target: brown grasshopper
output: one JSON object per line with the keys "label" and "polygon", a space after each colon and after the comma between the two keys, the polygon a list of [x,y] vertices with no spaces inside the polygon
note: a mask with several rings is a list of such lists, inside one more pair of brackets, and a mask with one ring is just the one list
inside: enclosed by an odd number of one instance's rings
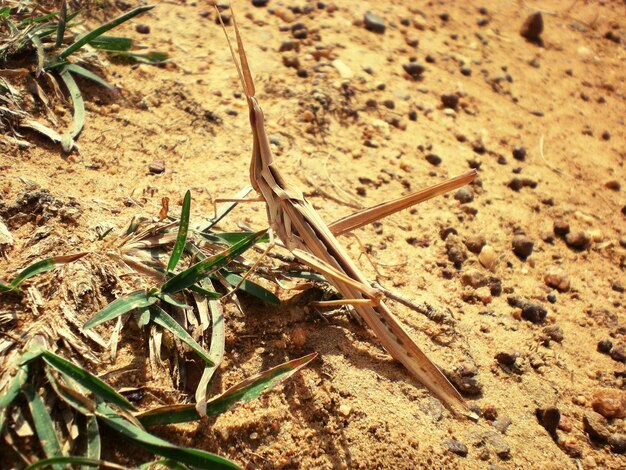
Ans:
{"label": "brown grasshopper", "polygon": [[304,196],[302,192],[280,173],[273,158],[264,123],[264,115],[255,95],[255,88],[236,21],[233,17],[239,56],[238,61],[225,28],[222,24],[244,91],[249,108],[249,117],[253,135],[253,148],[250,169],[250,183],[266,204],[270,228],[298,260],[324,275],[373,331],[387,351],[405,367],[452,411],[468,413],[467,405],[459,393],[412,339],[396,317],[381,300],[382,294],[369,285],[368,281],[335,237],[417,203],[471,182],[477,173],[472,171],[440,184],[387,203],[360,211],[329,226],[325,223]]}

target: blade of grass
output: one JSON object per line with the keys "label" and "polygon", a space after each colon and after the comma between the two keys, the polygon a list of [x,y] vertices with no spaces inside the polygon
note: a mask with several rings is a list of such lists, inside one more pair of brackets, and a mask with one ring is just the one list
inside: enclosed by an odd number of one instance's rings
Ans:
{"label": "blade of grass", "polygon": [[20,272],[17,275],[10,284],[13,288],[17,288],[24,281],[38,274],[49,271],[60,265],[69,263],[77,260],[88,254],[84,252],[65,256],[58,256],[44,259],[33,263]]}
{"label": "blade of grass", "polygon": [[17,289],[11,285],[0,282],[0,292],[8,292],[17,291]]}
{"label": "blade of grass", "polygon": [[174,470],[189,470],[189,467],[178,462],[168,459],[162,459],[155,461],[151,462],[147,462],[134,468],[134,470],[150,470],[154,468],[158,468],[159,465],[161,465]]}
{"label": "blade of grass", "polygon": [[[206,366],[197,387],[195,394],[196,403],[195,408],[200,416],[206,416],[207,390],[212,377],[222,361],[225,349],[225,332],[223,310],[221,303],[214,301],[207,302],[211,317],[211,340],[209,352],[210,357],[215,364],[212,366]],[[208,279],[202,282],[202,283],[212,287],[211,281]],[[200,311],[200,304],[198,304],[199,309]]]}
{"label": "blade of grass", "polygon": [[53,369],[50,367],[46,367],[45,370],[48,381],[55,392],[60,399],[83,415],[88,416],[94,412],[96,405],[96,403],[88,398],[87,397],[84,389],[78,387],[74,388],[71,388],[64,383],[61,377],[57,377],[52,373]]}
{"label": "blade of grass", "polygon": [[72,465],[74,469],[77,466],[103,468],[118,470],[124,470],[128,467],[121,466],[114,463],[102,460],[78,456],[69,456],[67,457],[55,457],[41,460],[26,467],[24,470],[32,470],[40,468],[46,468],[51,466],[57,468],[65,469],[67,465]]}
{"label": "blade of grass", "polygon": [[[202,232],[206,232],[219,222],[223,218],[231,211],[237,206],[237,202],[230,202],[222,205],[217,209],[213,219],[207,223],[204,227],[200,227],[198,230]],[[252,190],[252,186],[246,186],[235,195],[232,199],[242,199],[246,197]]]}
{"label": "blade of grass", "polygon": [[169,59],[169,55],[166,53],[156,51],[152,51],[144,53],[133,52],[127,51],[120,51],[115,54],[122,56],[130,58],[135,60],[136,62],[150,64],[155,64],[164,62]]}
{"label": "blade of grass", "polygon": [[124,397],[104,382],[80,367],[49,351],[45,350],[42,353],[43,360],[50,366],[54,368],[66,376],[75,381],[101,399],[106,402],[112,403],[123,409],[135,411],[135,407]]}
{"label": "blade of grass", "polygon": [[158,297],[165,302],[178,308],[189,310],[194,309],[191,306],[178,301],[173,297],[167,294],[162,294]]}
{"label": "blade of grass", "polygon": [[159,438],[136,426],[120,416],[106,405],[102,404],[98,406],[97,416],[100,420],[113,430],[132,441],[139,446],[157,455],[178,461],[182,463],[200,468],[221,469],[236,469],[240,468],[236,464],[216,455],[196,449],[179,447]]}
{"label": "blade of grass", "polygon": [[18,368],[18,370],[15,376],[9,383],[4,394],[0,398],[0,436],[2,433],[7,411],[10,406],[19,393],[25,383],[28,376],[28,366],[23,366]]}
{"label": "blade of grass", "polygon": [[[288,378],[317,357],[317,353],[312,353],[301,358],[286,362],[247,379],[232,387],[222,394],[207,402],[206,416],[215,416],[233,408],[237,403],[249,401],[256,398],[264,392]],[[201,419],[193,404],[187,405],[178,405],[161,407],[142,413],[137,416],[142,425],[147,427],[151,426],[186,422]]]}
{"label": "blade of grass", "polygon": [[35,47],[37,57],[37,61],[36,76],[38,77],[44,69],[45,59],[45,54],[43,44],[39,36],[35,35],[30,35],[30,39]]}
{"label": "blade of grass", "polygon": [[204,296],[209,299],[218,299],[222,297],[222,295],[216,292],[210,291],[208,290],[195,285],[193,285],[189,287],[190,290]]}
{"label": "blade of grass", "polygon": [[91,41],[90,44],[94,48],[110,52],[114,52],[127,51],[131,49],[133,45],[133,41],[129,38],[123,37],[105,36],[103,35]]}
{"label": "blade of grass", "polygon": [[67,18],[67,5],[66,0],[62,0],[60,5],[59,18],[57,26],[56,39],[55,44],[55,48],[61,47],[64,38]]}
{"label": "blade of grass", "polygon": [[102,78],[96,74],[83,67],[76,64],[68,64],[64,67],[69,71],[84,78],[88,79],[110,90],[112,90],[114,87],[107,82]]}
{"label": "blade of grass", "polygon": [[87,438],[86,453],[85,457],[96,460],[100,459],[101,455],[101,441],[97,418],[94,416],[88,416],[86,426],[86,436]]}
{"label": "blade of grass", "polygon": [[152,305],[150,309],[152,316],[151,318],[153,322],[161,326],[169,331],[185,343],[203,359],[208,366],[213,366],[214,364],[210,356],[189,334],[184,328],[180,325],[165,311],[156,305]]}
{"label": "blade of grass", "polygon": [[84,328],[91,328],[100,324],[118,317],[130,311],[135,309],[147,307],[155,303],[158,299],[155,292],[142,290],[138,290],[117,299],[108,305],[85,323]]}
{"label": "blade of grass", "polygon": [[[239,242],[243,239],[251,235],[254,232],[224,232],[222,233],[213,233],[212,235],[224,241],[228,244],[231,245],[235,244]],[[269,243],[269,235],[266,235],[257,242],[259,243]]]}
{"label": "blade of grass", "polygon": [[[44,453],[48,458],[63,457],[60,443],[54,427],[53,421],[48,412],[43,401],[36,393],[34,389],[31,385],[26,385],[21,389],[26,397],[35,429]],[[59,465],[51,466],[56,470],[63,470],[65,466]]]}
{"label": "blade of grass", "polygon": [[116,18],[109,22],[104,24],[84,35],[59,54],[59,58],[65,59],[78,50],[86,44],[110,30],[118,26],[136,16],[144,12],[151,10],[155,5],[148,5],[150,6],[139,7],[128,12]]}
{"label": "blade of grass", "polygon": [[67,152],[71,151],[74,145],[73,141],[79,135],[83,128],[85,119],[85,108],[83,99],[79,88],[69,70],[68,70],[66,65],[60,69],[59,74],[69,91],[73,106],[73,117],[72,122],[67,132],[66,137],[67,140],[62,141],[63,149]]}
{"label": "blade of grass", "polygon": [[184,250],[187,238],[190,214],[191,194],[188,189],[184,197],[179,225],[177,238],[170,258],[168,263],[167,270],[169,272],[173,272],[177,265]]}
{"label": "blade of grass", "polygon": [[245,238],[225,251],[218,253],[199,262],[168,280],[161,288],[161,292],[166,293],[173,293],[178,292],[195,284],[209,275],[214,271],[225,265],[244,252],[265,235],[268,229],[264,229]]}
{"label": "blade of grass", "polygon": [[20,127],[23,127],[31,129],[47,137],[55,143],[59,143],[63,140],[63,136],[56,131],[41,123],[32,119],[26,119],[20,123]]}
{"label": "blade of grass", "polygon": [[234,273],[229,272],[225,270],[221,270],[220,272],[226,281],[233,287],[239,286],[238,289],[248,294],[273,305],[280,305],[280,300],[276,295],[259,285],[250,280],[246,279],[241,283],[242,277]]}

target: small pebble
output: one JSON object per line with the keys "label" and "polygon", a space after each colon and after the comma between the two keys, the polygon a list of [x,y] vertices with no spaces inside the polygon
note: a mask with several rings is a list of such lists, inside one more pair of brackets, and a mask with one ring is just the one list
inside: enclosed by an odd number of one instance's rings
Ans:
{"label": "small pebble", "polygon": [[441,101],[444,107],[447,108],[454,109],[456,110],[458,106],[459,100],[459,99],[458,95],[451,93],[447,94],[442,94],[441,97]]}
{"label": "small pebble", "polygon": [[561,292],[567,292],[570,288],[570,283],[569,276],[563,269],[556,267],[550,267],[544,277],[544,281],[547,286],[554,288]]}
{"label": "small pebble", "polygon": [[367,11],[364,16],[364,20],[365,28],[370,31],[380,34],[384,34],[386,29],[385,21],[379,16],[375,14],[370,11]]}
{"label": "small pebble", "polygon": [[520,31],[520,35],[525,38],[532,42],[536,42],[540,40],[540,36],[543,31],[544,26],[543,23],[543,18],[541,12],[534,12],[526,19]]}
{"label": "small pebble", "polygon": [[471,189],[467,187],[463,187],[456,191],[456,192],[454,196],[455,200],[459,201],[463,204],[468,203],[473,201],[474,197],[473,193]]}
{"label": "small pebble", "polygon": [[566,235],[565,240],[567,245],[571,248],[578,250],[582,250],[586,248],[590,243],[590,239],[586,233],[581,231],[571,232]]}
{"label": "small pebble", "polygon": [[607,338],[604,338],[597,343],[597,351],[602,353],[604,354],[608,354],[611,350],[613,348],[613,344],[611,340]]}
{"label": "small pebble", "polygon": [[523,147],[515,147],[512,152],[513,158],[519,161],[524,161],[526,157],[526,149]]}
{"label": "small pebble", "polygon": [[289,53],[287,54],[283,54],[282,58],[283,64],[287,67],[298,69],[300,66],[300,62],[297,54],[293,53]]}
{"label": "small pebble", "polygon": [[556,325],[547,326],[542,330],[544,335],[546,335],[549,339],[558,343],[562,342],[564,338],[564,333],[562,328]]}
{"label": "small pebble", "polygon": [[496,354],[495,358],[500,365],[507,366],[509,367],[514,365],[520,354],[518,351],[503,351]]}
{"label": "small pebble", "polygon": [[483,248],[486,244],[485,236],[478,234],[468,236],[464,238],[464,243],[470,252],[476,254],[480,253]]}
{"label": "small pebble", "polygon": [[609,436],[607,441],[612,451],[616,453],[622,454],[626,453],[626,434],[614,433]]}
{"label": "small pebble", "polygon": [[512,241],[513,252],[520,258],[525,259],[531,255],[533,251],[534,246],[534,242],[524,235],[516,235]]}
{"label": "small pebble", "polygon": [[505,415],[506,416],[500,416],[493,422],[492,426],[500,432],[500,433],[505,434],[512,422],[511,418]]}
{"label": "small pebble", "polygon": [[608,427],[608,424],[605,418],[596,412],[588,411],[583,415],[583,430],[593,439],[602,442],[606,442],[610,434]]}
{"label": "small pebble", "polygon": [[306,343],[306,334],[305,330],[301,327],[295,327],[291,332],[291,341],[295,347],[303,347]]}
{"label": "small pebble", "polygon": [[252,5],[256,7],[265,7],[269,2],[269,0],[252,0]]}
{"label": "small pebble", "polygon": [[570,225],[566,222],[562,220],[558,220],[553,222],[553,230],[555,235],[559,237],[565,237],[570,231]]}
{"label": "small pebble", "polygon": [[425,158],[428,162],[434,166],[437,166],[441,164],[442,160],[438,155],[434,154],[427,154]]}
{"label": "small pebble", "polygon": [[150,28],[148,25],[144,24],[137,24],[135,28],[138,33],[143,34],[149,34],[150,32]]}
{"label": "small pebble", "polygon": [[467,456],[468,452],[467,446],[456,440],[448,439],[445,443],[449,451],[453,453],[463,457]]}
{"label": "small pebble", "polygon": [[460,69],[461,74],[464,76],[471,76],[472,72],[471,68],[467,66],[462,66]]}
{"label": "small pebble", "polygon": [[480,252],[478,258],[480,263],[487,269],[491,270],[495,265],[497,260],[496,255],[494,248],[490,245],[485,245]]}
{"label": "small pebble", "polygon": [[626,350],[621,346],[617,346],[613,347],[609,354],[612,359],[618,362],[626,363]]}
{"label": "small pebble", "polygon": [[606,418],[622,418],[626,417],[626,392],[624,391],[613,389],[602,389],[594,393],[591,405],[596,412]]}
{"label": "small pebble", "polygon": [[553,406],[551,406],[545,409],[538,409],[536,413],[539,421],[542,426],[553,436],[555,436],[561,418],[561,414],[559,409]]}
{"label": "small pebble", "polygon": [[621,184],[616,180],[610,180],[605,183],[605,187],[608,189],[615,191],[620,191],[621,188]]}
{"label": "small pebble", "polygon": [[338,413],[346,417],[349,416],[353,408],[348,405],[344,404],[341,404],[338,410],[340,412]]}
{"label": "small pebble", "polygon": [[165,170],[165,163],[162,161],[154,161],[149,164],[149,172],[153,174],[160,174],[164,172]]}
{"label": "small pebble", "polygon": [[404,71],[414,79],[418,79],[424,72],[425,70],[425,66],[416,62],[411,62],[403,64],[403,67]]}

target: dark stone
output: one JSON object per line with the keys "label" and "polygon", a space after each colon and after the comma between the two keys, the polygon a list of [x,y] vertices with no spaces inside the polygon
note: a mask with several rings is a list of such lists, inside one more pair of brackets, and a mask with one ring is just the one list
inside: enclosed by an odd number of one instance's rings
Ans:
{"label": "dark stone", "polygon": [[482,249],[485,245],[486,241],[484,236],[477,234],[479,235],[472,235],[465,237],[464,242],[465,246],[467,247],[469,251],[475,254],[479,254]]}
{"label": "dark stone", "polygon": [[446,108],[457,109],[459,101],[459,97],[455,94],[451,93],[447,94],[445,94],[441,95],[441,101],[444,107]]}
{"label": "dark stone", "polygon": [[539,422],[548,432],[548,433],[554,437],[556,436],[556,431],[560,422],[561,414],[559,409],[553,406],[551,406],[545,409],[536,409],[536,415]]}
{"label": "dark stone", "polygon": [[432,154],[427,154],[425,158],[428,162],[434,166],[437,166],[441,164],[442,160],[438,155]]}
{"label": "dark stone", "polygon": [[395,102],[392,100],[388,100],[390,99],[383,101],[383,105],[389,109],[395,109]]}
{"label": "dark stone", "polygon": [[543,31],[543,20],[541,12],[534,12],[526,19],[520,31],[520,35],[528,40],[532,42],[537,42],[540,40],[540,36]]}
{"label": "dark stone", "polygon": [[578,250],[583,250],[590,244],[590,239],[586,233],[581,231],[576,232],[571,232],[566,235],[565,241],[569,247]]}
{"label": "dark stone", "polygon": [[162,161],[154,161],[149,164],[149,169],[150,173],[155,174],[160,174],[164,172],[165,170],[165,163]]}
{"label": "dark stone", "polygon": [[418,79],[424,72],[425,70],[425,66],[416,62],[411,62],[403,64],[403,67],[404,71],[414,79]]}
{"label": "dark stone", "polygon": [[552,294],[548,294],[547,299],[550,303],[555,304],[557,302],[557,298],[555,294],[551,293]]}
{"label": "dark stone", "polygon": [[617,44],[619,44],[621,41],[621,37],[617,34],[610,30],[604,34],[604,38],[616,43]]}
{"label": "dark stone", "polygon": [[308,31],[305,27],[304,29],[297,29],[292,31],[292,34],[295,39],[301,39],[299,40],[306,39],[308,35]]}
{"label": "dark stone", "polygon": [[269,0],[252,0],[252,5],[256,7],[266,7],[269,2]]}
{"label": "dark stone", "polygon": [[600,442],[606,442],[610,435],[606,418],[595,412],[591,411],[586,411],[583,417],[583,427],[585,432],[593,439]]}
{"label": "dark stone", "polygon": [[607,338],[604,338],[597,343],[597,351],[604,354],[608,354],[611,350],[613,348],[613,344],[611,340]]}
{"label": "dark stone", "polygon": [[553,230],[555,235],[559,237],[565,237],[570,231],[570,225],[566,222],[562,220],[558,220],[553,222]]}
{"label": "dark stone", "polygon": [[465,76],[471,76],[472,72],[471,68],[468,66],[462,66],[460,70],[461,74]]}
{"label": "dark stone", "polygon": [[445,443],[449,451],[462,457],[466,457],[468,453],[468,449],[467,446],[458,441],[451,439],[447,439]]}
{"label": "dark stone", "polygon": [[150,32],[150,26],[145,24],[137,24],[135,28],[138,33],[143,34],[149,34]]}
{"label": "dark stone", "polygon": [[454,265],[459,270],[462,264],[467,258],[467,253],[466,249],[464,245],[460,240],[458,236],[448,236],[446,239],[446,249],[448,258]]}
{"label": "dark stone", "polygon": [[534,242],[524,235],[516,235],[512,241],[512,245],[513,251],[519,258],[525,259],[532,254],[534,246]]}
{"label": "dark stone", "polygon": [[612,359],[618,362],[626,363],[626,351],[623,347],[619,346],[614,346],[611,350],[609,354]]}
{"label": "dark stone", "polygon": [[302,68],[299,68],[297,71],[297,76],[301,78],[307,78],[308,76],[309,75],[307,70]]}
{"label": "dark stone", "polygon": [[626,453],[626,434],[615,433],[608,436],[608,443],[612,451],[616,453],[622,454]]}
{"label": "dark stone", "polygon": [[533,323],[542,323],[545,319],[547,315],[547,310],[540,304],[535,303],[531,302],[525,299],[512,296],[507,299],[510,306],[520,308],[522,309],[522,318],[529,321]]}
{"label": "dark stone", "polygon": [[543,330],[543,332],[549,339],[558,343],[562,342],[564,338],[564,333],[561,327],[557,325],[546,326]]}
{"label": "dark stone", "polygon": [[515,147],[512,152],[513,158],[519,161],[524,161],[526,157],[526,149],[523,147]]}
{"label": "dark stone", "polygon": [[386,29],[385,21],[379,16],[375,14],[370,11],[367,11],[364,16],[364,20],[365,28],[370,31],[374,32],[378,34],[384,34]]}
{"label": "dark stone", "polygon": [[454,198],[464,204],[464,203],[468,203],[473,201],[474,197],[473,193],[471,189],[467,187],[462,187],[455,192]]}
{"label": "dark stone", "polygon": [[415,110],[411,110],[410,112],[409,110],[408,116],[409,120],[413,121],[417,121],[418,114],[417,113]]}
{"label": "dark stone", "polygon": [[462,364],[453,372],[447,374],[450,381],[463,395],[470,396],[477,396],[482,394],[483,387],[476,376],[478,372],[476,368],[468,364]]}
{"label": "dark stone", "polygon": [[495,358],[500,365],[507,366],[509,367],[514,365],[517,359],[520,355],[520,353],[516,351],[503,351],[496,354]]}
{"label": "dark stone", "polygon": [[616,282],[613,282],[611,287],[613,291],[617,292],[622,293],[626,290],[625,289],[619,282],[615,281]]}

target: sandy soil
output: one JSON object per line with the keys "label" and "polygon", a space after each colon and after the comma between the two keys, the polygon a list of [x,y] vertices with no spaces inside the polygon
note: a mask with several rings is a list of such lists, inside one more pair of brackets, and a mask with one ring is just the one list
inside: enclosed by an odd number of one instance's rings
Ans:
{"label": "sandy soil", "polygon": [[[393,301],[391,306],[423,348],[465,391],[468,402],[482,415],[477,423],[455,418],[377,344],[376,338],[365,328],[342,314],[327,320],[307,311],[307,295],[281,289],[282,307],[269,307],[242,296],[245,314],[228,308],[227,356],[214,389],[216,393],[243,378],[291,358],[317,351],[320,358],[292,379],[260,399],[211,420],[157,431],[175,442],[217,452],[248,468],[625,468],[625,392],[626,182],[624,2],[423,2],[354,2],[339,0],[306,13],[302,2],[273,1],[262,9],[240,0],[235,7],[278,163],[299,185],[328,222],[362,207],[399,196],[476,167],[480,176],[466,191],[433,200],[368,227],[343,240],[368,275],[398,293],[443,314],[438,322]],[[3,216],[17,243],[0,262],[0,272],[12,272],[36,256],[96,249],[95,225],[106,220],[120,229],[134,214],[157,215],[163,197],[169,197],[176,212],[187,188],[193,192],[193,218],[211,214],[213,198],[231,196],[247,184],[251,138],[246,107],[222,32],[207,2],[162,2],[122,31],[152,49],[170,52],[173,62],[162,68],[113,62],[107,69],[107,79],[121,90],[118,97],[86,84],[88,115],[78,151],[67,157],[56,147],[32,134],[30,149],[3,149],[0,157]],[[140,331],[128,328],[115,364],[103,359],[100,374],[135,366],[135,373],[111,375],[114,387],[142,385],[162,400],[184,400],[163,374],[151,369]],[[5,210],[22,192],[46,188],[64,209],[19,219]],[[223,227],[232,230],[240,220],[259,230],[267,223],[261,204],[240,206]],[[526,40],[518,34],[525,18],[540,6],[544,16],[543,46]],[[367,9],[381,16],[387,27],[383,35],[367,30],[362,22]],[[551,436],[536,411],[549,409],[543,422],[549,429],[555,407],[560,414],[559,428]],[[415,80],[402,67],[413,59],[425,69]],[[58,307],[56,288],[47,288],[45,312]],[[31,310],[26,303],[1,305],[27,317]],[[36,282],[49,287],[63,278],[51,273]],[[296,40],[290,28],[301,21],[307,37]],[[107,447],[108,456],[130,457],[112,442]],[[610,353],[598,352],[598,342],[607,338],[614,344]],[[149,24],[150,35],[136,33],[134,24]],[[278,52],[287,40],[299,51]],[[162,174],[149,171],[154,164],[165,166]],[[607,424],[593,411],[592,407],[609,417]]]}

